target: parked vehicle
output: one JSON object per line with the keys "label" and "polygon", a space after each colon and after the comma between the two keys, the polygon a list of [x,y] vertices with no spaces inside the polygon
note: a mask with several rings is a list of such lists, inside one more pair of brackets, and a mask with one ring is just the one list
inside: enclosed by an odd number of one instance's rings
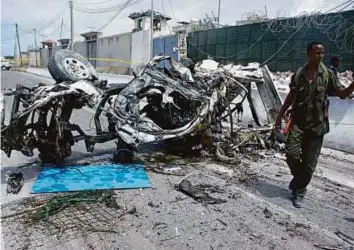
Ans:
{"label": "parked vehicle", "polygon": [[13,65],[9,60],[5,59],[1,59],[1,70],[11,70],[13,67]]}

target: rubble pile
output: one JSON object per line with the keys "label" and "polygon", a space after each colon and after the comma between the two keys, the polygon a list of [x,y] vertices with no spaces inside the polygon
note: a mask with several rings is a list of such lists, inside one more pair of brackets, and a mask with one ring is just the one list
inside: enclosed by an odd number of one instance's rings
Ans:
{"label": "rubble pile", "polygon": [[285,146],[284,141],[273,131],[269,129],[258,130],[250,129],[241,129],[236,133],[234,134],[232,138],[224,136],[225,137],[218,137],[218,142],[216,142],[215,153],[216,156],[219,161],[230,163],[240,163],[242,159],[247,159],[253,161],[258,161],[264,154],[264,152],[268,152],[272,151],[277,152],[284,152]]}
{"label": "rubble pile", "polygon": [[246,66],[230,64],[224,65],[210,59],[201,61],[195,65],[195,73],[193,77],[197,80],[199,80],[203,77],[209,80],[215,75],[225,75],[236,78],[248,78],[256,80],[263,81],[263,74],[260,67],[260,63],[250,63]]}
{"label": "rubble pile", "polygon": [[271,76],[274,83],[277,89],[277,90],[287,92],[290,90],[289,87],[290,81],[291,83],[291,78],[294,72],[288,71],[285,72],[271,72]]}

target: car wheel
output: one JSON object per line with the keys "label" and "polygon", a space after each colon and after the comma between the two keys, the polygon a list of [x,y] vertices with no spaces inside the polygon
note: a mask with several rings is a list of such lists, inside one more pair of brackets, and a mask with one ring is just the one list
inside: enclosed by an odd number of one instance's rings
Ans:
{"label": "car wheel", "polygon": [[80,80],[84,80],[95,81],[98,77],[96,72],[93,66],[83,57],[79,54],[69,50],[63,49],[55,52],[53,56],[50,59],[48,63],[48,68],[51,75],[56,81],[58,83],[66,81],[71,81],[75,82]]}

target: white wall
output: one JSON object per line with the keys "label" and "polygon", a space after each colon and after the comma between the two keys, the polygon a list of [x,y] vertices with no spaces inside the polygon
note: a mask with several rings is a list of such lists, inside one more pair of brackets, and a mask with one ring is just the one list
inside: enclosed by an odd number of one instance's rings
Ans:
{"label": "white wall", "polygon": [[[29,66],[40,66],[40,52],[38,51],[29,51]],[[36,62],[37,60],[37,64]]]}
{"label": "white wall", "polygon": [[[132,33],[124,33],[126,34],[121,34],[113,36],[99,38],[98,43],[98,58],[109,58],[114,60],[109,61],[101,60],[103,61],[98,61],[97,66],[102,67],[108,67],[123,66],[127,68],[131,67],[130,66],[130,62],[128,65],[125,61],[131,61],[132,39]],[[118,61],[119,59],[124,61],[122,62]]]}
{"label": "white wall", "polygon": [[148,63],[150,60],[150,37],[149,30],[141,31],[140,31],[132,33],[132,39],[131,56],[131,60],[133,63],[132,67],[134,71],[138,73],[144,65]]}

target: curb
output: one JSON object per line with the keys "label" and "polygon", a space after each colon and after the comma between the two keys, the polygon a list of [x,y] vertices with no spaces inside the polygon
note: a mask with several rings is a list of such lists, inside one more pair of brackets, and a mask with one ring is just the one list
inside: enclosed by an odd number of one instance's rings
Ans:
{"label": "curb", "polygon": [[53,81],[55,80],[51,77],[43,75],[40,74],[27,71],[24,72],[30,74],[31,74],[36,76],[44,78],[53,80]]}
{"label": "curb", "polygon": [[13,70],[16,71],[23,72],[27,72],[27,69],[29,68],[23,67],[13,67]]}

